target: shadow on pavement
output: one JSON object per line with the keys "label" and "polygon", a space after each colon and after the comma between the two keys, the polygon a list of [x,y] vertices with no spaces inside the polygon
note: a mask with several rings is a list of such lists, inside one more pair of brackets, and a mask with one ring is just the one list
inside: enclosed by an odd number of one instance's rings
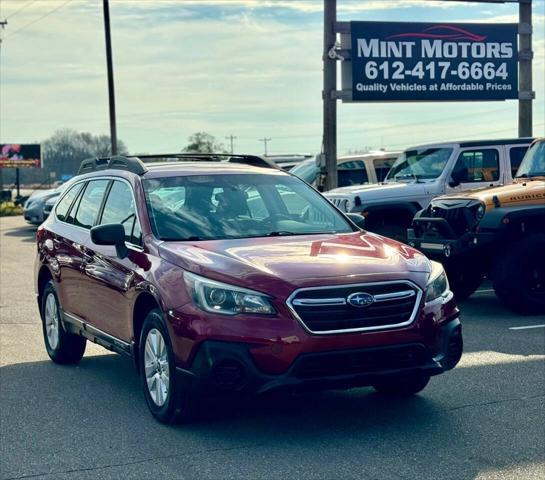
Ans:
{"label": "shadow on pavement", "polygon": [[[489,435],[497,414],[496,410],[483,414],[469,408],[498,396],[496,391],[483,383],[482,390],[474,389],[483,382],[479,368],[472,369],[473,380],[460,372],[434,379],[422,395],[404,399],[392,399],[375,394],[371,389],[301,394],[270,394],[264,397],[237,399],[216,399],[203,403],[208,415],[200,422],[192,425],[169,427],[155,422],[148,412],[140,388],[140,383],[131,361],[115,355],[85,357],[77,367],[58,366],[49,361],[8,365],[0,369],[2,387],[0,392],[3,460],[3,479],[15,476],[87,469],[89,459],[103,468],[135,462],[158,462],[179,464],[203,455],[212,456],[214,462],[207,461],[210,478],[221,478],[232,461],[270,468],[281,467],[284,462],[300,462],[330,478],[339,474],[339,468],[352,466],[355,479],[362,463],[373,478],[474,478],[482,468],[533,460],[535,452],[521,441],[517,449],[517,432],[489,443],[482,440]],[[507,365],[502,367],[508,370],[502,374],[514,375]],[[267,470],[259,470],[254,475],[266,475]]]}
{"label": "shadow on pavement", "polygon": [[3,235],[10,237],[20,238],[24,242],[36,242],[36,233],[37,227],[30,225],[26,225],[19,228],[14,228],[4,231]]}

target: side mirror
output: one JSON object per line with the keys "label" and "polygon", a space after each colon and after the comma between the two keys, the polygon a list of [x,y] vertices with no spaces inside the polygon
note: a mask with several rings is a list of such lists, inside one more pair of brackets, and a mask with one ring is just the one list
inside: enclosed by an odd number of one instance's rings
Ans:
{"label": "side mirror", "polygon": [[115,224],[106,224],[92,227],[90,231],[91,239],[96,245],[111,245],[115,246],[117,256],[121,259],[126,258],[128,254],[128,250],[125,243],[125,231],[123,225],[119,224]]}
{"label": "side mirror", "polygon": [[459,185],[463,182],[468,180],[468,171],[467,167],[463,167],[463,168],[454,169],[452,172],[451,176],[451,180],[449,182],[449,186],[451,187],[455,187]]}
{"label": "side mirror", "polygon": [[359,228],[362,230],[366,229],[365,228],[365,223],[366,223],[365,219],[366,218],[361,215],[354,213],[346,213],[345,215]]}

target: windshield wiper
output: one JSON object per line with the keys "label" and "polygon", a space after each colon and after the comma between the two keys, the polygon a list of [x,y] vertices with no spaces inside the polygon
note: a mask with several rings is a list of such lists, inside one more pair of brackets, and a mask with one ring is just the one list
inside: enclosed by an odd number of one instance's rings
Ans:
{"label": "windshield wiper", "polygon": [[412,173],[404,173],[406,174],[399,173],[394,175],[394,180],[405,178],[412,178],[414,179],[416,183],[422,183],[420,178],[419,175],[415,174],[411,172]]}
{"label": "windshield wiper", "polygon": [[292,235],[296,235],[298,234],[290,231],[274,231],[269,233],[265,235],[269,237],[280,236]]}
{"label": "windshield wiper", "polygon": [[534,173],[529,173],[531,174],[526,173],[519,175],[514,178],[518,179],[525,178],[531,179],[533,178],[545,176],[545,172],[538,172]]}

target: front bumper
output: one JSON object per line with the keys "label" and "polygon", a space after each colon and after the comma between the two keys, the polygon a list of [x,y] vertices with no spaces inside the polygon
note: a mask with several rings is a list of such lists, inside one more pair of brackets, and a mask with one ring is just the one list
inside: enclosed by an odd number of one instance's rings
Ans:
{"label": "front bumper", "polygon": [[436,375],[453,368],[461,358],[463,347],[460,319],[457,317],[440,326],[435,346],[432,350],[421,343],[409,343],[376,347],[300,354],[285,373],[274,375],[265,373],[257,368],[249,351],[249,345],[243,343],[208,341],[202,343],[189,369],[177,368],[178,378],[185,388],[200,394],[219,392],[241,392],[258,394],[277,389],[303,390],[342,389],[372,385],[389,378],[393,379],[408,375]]}
{"label": "front bumper", "polygon": [[497,239],[497,235],[493,233],[479,232],[468,232],[458,237],[447,222],[441,218],[429,218],[421,217],[413,219],[413,228],[407,229],[408,244],[413,247],[432,257],[448,257],[460,255],[470,254],[477,251]]}

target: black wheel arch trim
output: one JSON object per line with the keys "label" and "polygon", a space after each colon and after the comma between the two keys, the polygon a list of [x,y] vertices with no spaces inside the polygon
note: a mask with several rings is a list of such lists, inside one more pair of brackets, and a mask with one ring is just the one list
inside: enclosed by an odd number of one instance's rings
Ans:
{"label": "black wheel arch trim", "polygon": [[511,221],[518,221],[526,219],[535,220],[542,216],[545,220],[545,206],[539,205],[524,205],[526,206],[512,207],[504,207],[496,208],[485,213],[484,218],[480,221],[479,226],[481,230],[507,230],[511,225]]}

